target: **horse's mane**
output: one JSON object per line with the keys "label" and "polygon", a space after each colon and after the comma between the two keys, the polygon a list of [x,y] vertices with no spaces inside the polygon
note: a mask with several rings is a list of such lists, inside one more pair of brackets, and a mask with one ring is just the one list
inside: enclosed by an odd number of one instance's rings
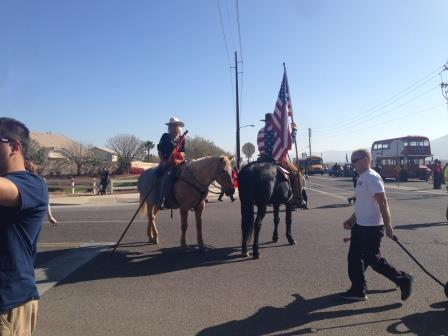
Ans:
{"label": "horse's mane", "polygon": [[294,174],[297,174],[299,171],[299,169],[291,162],[287,160],[285,160],[282,165],[285,168],[289,171]]}
{"label": "horse's mane", "polygon": [[188,166],[194,170],[194,169],[198,169],[200,170],[206,168],[210,168],[209,166],[211,162],[217,161],[223,159],[226,164],[228,163],[230,164],[231,162],[229,158],[225,155],[222,155],[218,156],[207,156],[196,159],[187,163],[187,167]]}

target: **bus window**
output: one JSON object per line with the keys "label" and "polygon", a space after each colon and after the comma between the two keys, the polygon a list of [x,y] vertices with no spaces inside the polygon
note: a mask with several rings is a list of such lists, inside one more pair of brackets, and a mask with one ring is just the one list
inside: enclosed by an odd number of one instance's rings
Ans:
{"label": "bus window", "polygon": [[414,147],[418,146],[418,142],[414,141],[411,141],[410,144],[410,146]]}
{"label": "bus window", "polygon": [[425,140],[424,142],[424,146],[427,146],[425,147],[429,146],[429,140]]}

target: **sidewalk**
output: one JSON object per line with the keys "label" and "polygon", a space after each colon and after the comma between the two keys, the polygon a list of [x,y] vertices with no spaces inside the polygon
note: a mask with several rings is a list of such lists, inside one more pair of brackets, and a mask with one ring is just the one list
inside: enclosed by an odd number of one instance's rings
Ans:
{"label": "sidewalk", "polygon": [[[50,194],[50,206],[59,206],[82,205],[109,205],[131,203],[139,203],[139,193],[124,193],[122,194],[108,194],[100,196],[98,195],[58,195],[54,196]],[[218,198],[218,194],[212,193],[220,191],[213,187],[213,192],[209,192],[207,198],[213,200]],[[238,198],[238,192],[237,189],[234,196]]]}
{"label": "sidewalk", "polygon": [[73,205],[110,205],[128,203],[135,203],[139,202],[139,193],[129,193],[127,194],[114,194],[112,195],[108,194],[100,196],[98,195],[74,195],[54,196],[50,194],[50,206]]}

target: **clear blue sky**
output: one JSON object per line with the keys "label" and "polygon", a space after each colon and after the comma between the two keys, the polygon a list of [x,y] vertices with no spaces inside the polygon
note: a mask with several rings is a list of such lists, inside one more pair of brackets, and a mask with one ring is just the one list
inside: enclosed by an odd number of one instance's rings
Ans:
{"label": "clear blue sky", "polygon": [[[176,0],[144,1],[88,0],[66,1],[0,0],[0,114],[23,120],[33,131],[53,131],[87,144],[104,145],[107,139],[119,133],[131,133],[144,140],[158,141],[170,116],[176,116],[184,121],[191,135],[199,135],[210,139],[226,150],[235,151],[234,99],[231,89],[233,84],[222,33],[217,2],[213,0]],[[257,130],[263,124],[258,120],[273,110],[282,77],[282,63],[286,61],[295,119],[299,125],[299,149],[306,150],[308,127],[313,129],[313,152],[369,146],[373,140],[414,134],[436,138],[448,133],[448,112],[439,88],[429,92],[441,82],[438,75],[384,109],[371,111],[364,119],[354,119],[360,113],[385,100],[442,66],[448,59],[448,2],[444,0],[412,1],[407,0],[347,1],[316,0],[302,1],[277,1],[239,0],[243,62],[241,125],[256,124],[255,128],[242,128],[241,142],[255,142]],[[219,0],[232,64],[234,50],[239,50],[235,1]],[[396,108],[399,104],[415,98],[412,102]],[[448,83],[448,70],[443,74]],[[432,110],[418,112],[435,106]]]}

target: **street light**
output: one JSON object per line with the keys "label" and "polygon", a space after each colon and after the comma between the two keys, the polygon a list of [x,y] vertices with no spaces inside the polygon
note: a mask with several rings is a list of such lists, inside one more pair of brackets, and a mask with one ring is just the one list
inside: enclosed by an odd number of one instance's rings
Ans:
{"label": "street light", "polygon": [[253,127],[256,125],[250,124],[242,126],[239,127],[240,129],[246,127]]}

